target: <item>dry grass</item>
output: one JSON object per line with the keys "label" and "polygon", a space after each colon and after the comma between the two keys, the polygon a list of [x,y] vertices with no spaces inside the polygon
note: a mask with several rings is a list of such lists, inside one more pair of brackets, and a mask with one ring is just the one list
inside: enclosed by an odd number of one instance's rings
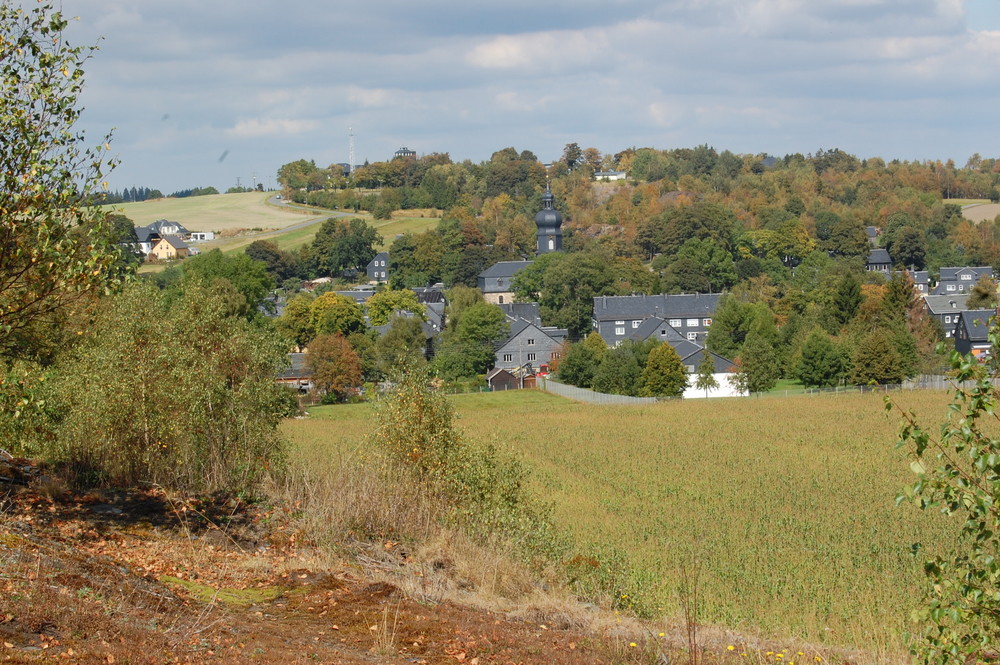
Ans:
{"label": "dry grass", "polygon": [[1000,216],[1000,204],[988,203],[984,203],[980,204],[976,204],[963,208],[962,213],[963,217],[977,223],[994,220],[998,216]]}
{"label": "dry grass", "polygon": [[309,217],[321,216],[323,212],[306,212],[296,209],[268,205],[267,201],[274,193],[251,192],[247,193],[213,195],[179,198],[166,198],[134,203],[127,203],[104,207],[110,210],[120,211],[131,219],[136,225],[143,226],[163,218],[179,222],[191,231],[212,231],[218,233],[233,229],[280,229],[300,222]]}
{"label": "dry grass", "polygon": [[[923,578],[909,551],[912,542],[954,543],[955,525],[895,504],[894,497],[911,476],[903,453],[894,449],[898,418],[884,415],[880,397],[868,395],[683,401],[638,407],[580,405],[532,391],[455,397],[459,425],[469,437],[502,441],[534,469],[534,491],[555,506],[556,523],[572,535],[578,550],[604,566],[625,565],[620,605],[667,618],[669,624],[680,625],[678,562],[696,553],[703,560],[703,616],[707,624],[777,638],[790,643],[862,648],[889,661],[901,652],[910,609],[918,602]],[[366,404],[316,409],[314,418],[290,424],[286,431],[318,471],[323,460],[354,450],[369,428],[370,412]],[[900,400],[929,423],[943,416],[946,398],[942,393],[900,393]]]}

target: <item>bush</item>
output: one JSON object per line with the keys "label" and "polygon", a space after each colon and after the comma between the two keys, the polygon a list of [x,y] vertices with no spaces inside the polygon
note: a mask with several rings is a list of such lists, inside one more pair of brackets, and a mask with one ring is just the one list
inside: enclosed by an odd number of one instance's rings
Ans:
{"label": "bush", "polygon": [[204,287],[192,286],[169,307],[160,292],[149,285],[133,284],[120,295],[103,300],[89,337],[56,364],[46,392],[52,415],[50,434],[37,443],[39,452],[51,460],[65,463],[78,482],[127,487],[146,482],[185,492],[237,491],[254,493],[263,476],[283,463],[285,448],[275,429],[290,407],[286,392],[273,379],[286,359],[285,350],[277,336],[262,331],[243,319],[225,315],[224,306]]}

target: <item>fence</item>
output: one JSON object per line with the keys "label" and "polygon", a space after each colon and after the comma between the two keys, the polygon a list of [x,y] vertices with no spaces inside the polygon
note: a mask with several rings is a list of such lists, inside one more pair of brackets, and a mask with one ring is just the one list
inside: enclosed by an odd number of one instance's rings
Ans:
{"label": "fence", "polygon": [[544,381],[540,382],[539,387],[548,392],[582,402],[605,404],[642,404],[655,403],[658,398],[648,397],[635,397],[620,395],[614,395],[596,392],[591,390],[560,383],[547,377]]}

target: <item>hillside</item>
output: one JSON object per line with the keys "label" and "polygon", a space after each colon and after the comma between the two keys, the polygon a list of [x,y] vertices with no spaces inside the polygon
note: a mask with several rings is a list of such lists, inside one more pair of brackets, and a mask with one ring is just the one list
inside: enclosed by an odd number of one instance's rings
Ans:
{"label": "hillside", "polygon": [[266,204],[274,193],[249,192],[251,193],[224,194],[179,198],[166,198],[108,206],[106,208],[120,211],[131,219],[138,226],[144,226],[160,219],[166,219],[179,222],[191,231],[211,231],[219,233],[236,229],[281,229],[301,222],[309,216],[317,216],[322,213],[303,212],[299,209]]}

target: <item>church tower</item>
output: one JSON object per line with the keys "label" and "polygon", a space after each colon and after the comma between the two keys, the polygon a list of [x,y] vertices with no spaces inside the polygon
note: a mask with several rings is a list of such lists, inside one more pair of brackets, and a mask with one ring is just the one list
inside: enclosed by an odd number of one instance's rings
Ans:
{"label": "church tower", "polygon": [[562,232],[561,227],[563,220],[561,213],[553,207],[554,198],[548,183],[545,192],[542,197],[543,209],[536,214],[535,221],[538,228],[537,235],[537,246],[536,255],[557,251],[562,251]]}

